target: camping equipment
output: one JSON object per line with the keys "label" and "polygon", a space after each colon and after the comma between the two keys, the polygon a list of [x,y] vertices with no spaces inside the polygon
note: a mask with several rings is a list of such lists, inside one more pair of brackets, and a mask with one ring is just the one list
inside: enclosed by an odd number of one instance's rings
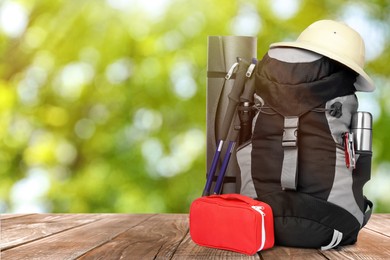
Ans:
{"label": "camping equipment", "polygon": [[[257,41],[256,37],[239,36],[208,36],[207,87],[207,179],[203,195],[209,195],[214,182],[220,177],[217,188],[214,184],[214,193],[231,193],[237,191],[236,182],[236,176],[239,176],[239,168],[237,164],[234,146],[238,136],[238,130],[231,126],[239,126],[239,120],[236,112],[237,102],[240,96],[246,80],[245,77],[250,65],[252,58],[257,56]],[[228,147],[223,147],[226,140],[230,141]],[[223,161],[219,158],[221,154],[225,154]],[[219,172],[218,176],[214,176],[217,171]]]}
{"label": "camping equipment", "polygon": [[369,145],[363,145],[368,149],[363,150],[356,139],[371,140],[371,118],[369,113],[357,112],[358,102],[355,94],[357,73],[346,66],[323,55],[299,48],[291,47],[278,47],[272,46],[258,64],[255,72],[256,90],[255,96],[257,112],[253,125],[253,132],[251,141],[238,148],[237,155],[241,171],[241,194],[266,202],[271,206],[274,214],[275,236],[275,243],[279,245],[327,249],[355,243],[359,230],[368,222],[373,204],[363,196],[363,186],[370,179],[372,153]]}

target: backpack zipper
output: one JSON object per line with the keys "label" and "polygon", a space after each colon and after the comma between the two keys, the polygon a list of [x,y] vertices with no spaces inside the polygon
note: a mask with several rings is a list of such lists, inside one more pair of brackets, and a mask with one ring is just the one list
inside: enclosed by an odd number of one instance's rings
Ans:
{"label": "backpack zipper", "polygon": [[262,206],[252,206],[253,209],[260,213],[262,221],[261,233],[261,237],[262,241],[260,247],[257,251],[261,251],[264,247],[266,238],[265,227],[265,217],[266,215],[263,210],[264,210],[264,207]]}

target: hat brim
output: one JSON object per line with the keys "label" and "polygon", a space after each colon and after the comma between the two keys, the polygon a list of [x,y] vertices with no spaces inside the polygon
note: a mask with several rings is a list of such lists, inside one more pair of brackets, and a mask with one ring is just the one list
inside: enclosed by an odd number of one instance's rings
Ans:
{"label": "hat brim", "polygon": [[351,60],[344,57],[340,57],[340,56],[328,50],[312,44],[313,43],[308,43],[301,41],[297,41],[295,42],[280,42],[271,44],[269,48],[286,47],[290,47],[303,49],[315,52],[343,64],[358,73],[359,75],[354,85],[357,91],[367,92],[371,92],[375,90],[375,86],[372,79],[368,75],[361,67]]}

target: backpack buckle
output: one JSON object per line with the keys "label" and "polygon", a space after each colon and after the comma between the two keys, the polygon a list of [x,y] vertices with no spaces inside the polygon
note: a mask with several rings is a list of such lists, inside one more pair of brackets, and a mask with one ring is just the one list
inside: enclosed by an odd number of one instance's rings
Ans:
{"label": "backpack buckle", "polygon": [[284,129],[282,141],[282,147],[296,147],[297,145],[298,125],[299,121],[299,117],[295,116],[291,117],[285,117],[284,120]]}

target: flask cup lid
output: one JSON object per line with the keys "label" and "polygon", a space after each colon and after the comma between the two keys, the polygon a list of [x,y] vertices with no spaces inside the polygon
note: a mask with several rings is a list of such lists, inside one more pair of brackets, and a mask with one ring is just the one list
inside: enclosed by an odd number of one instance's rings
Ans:
{"label": "flask cup lid", "polygon": [[360,129],[372,129],[372,117],[371,113],[367,112],[363,112],[359,111],[360,112],[355,113],[352,118],[352,128],[355,129],[359,128]]}

